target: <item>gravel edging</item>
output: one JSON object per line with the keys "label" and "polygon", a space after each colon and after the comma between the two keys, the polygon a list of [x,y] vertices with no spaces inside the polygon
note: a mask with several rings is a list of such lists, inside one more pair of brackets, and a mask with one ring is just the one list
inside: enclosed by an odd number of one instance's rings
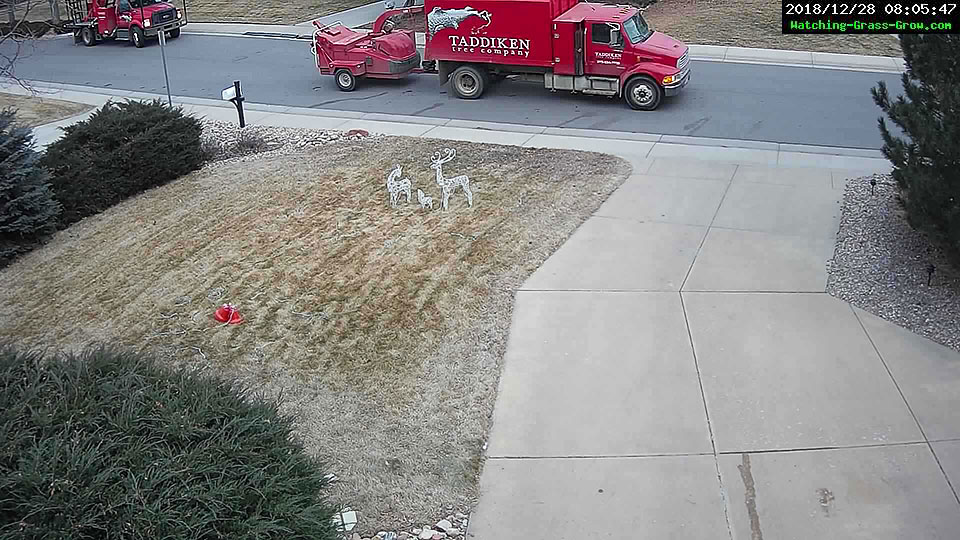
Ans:
{"label": "gravel edging", "polygon": [[340,141],[355,141],[381,138],[381,135],[373,135],[360,131],[345,131],[249,125],[243,128],[234,123],[217,121],[201,120],[202,131],[201,144],[208,157],[207,167],[217,167],[233,163],[291,154],[304,150]]}
{"label": "gravel edging", "polygon": [[[899,200],[896,183],[889,174],[876,174],[849,180],[846,185],[841,210],[841,218],[834,256],[827,264],[828,278],[826,292],[855,306],[941,344],[960,351],[960,269],[952,266],[943,248],[933,243],[927,235],[912,228],[907,221]],[[933,264],[933,275],[928,274]]]}
{"label": "gravel edging", "polygon": [[408,531],[404,530],[396,531],[381,531],[374,535],[369,537],[354,533],[346,535],[346,540],[438,540],[451,539],[455,540],[466,537],[469,518],[468,514],[458,513],[446,516],[431,527],[426,525],[419,528],[413,528]]}

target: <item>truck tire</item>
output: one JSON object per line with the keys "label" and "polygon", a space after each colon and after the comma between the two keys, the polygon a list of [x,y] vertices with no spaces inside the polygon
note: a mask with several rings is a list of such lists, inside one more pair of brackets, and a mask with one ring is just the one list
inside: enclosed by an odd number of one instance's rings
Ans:
{"label": "truck tire", "polygon": [[92,27],[86,26],[81,31],[81,39],[85,46],[90,47],[96,45],[96,36]]}
{"label": "truck tire", "polygon": [[663,92],[659,85],[652,78],[645,76],[638,76],[629,80],[624,90],[624,99],[631,108],[636,110],[651,111],[656,109],[659,105],[663,96]]}
{"label": "truck tire", "polygon": [[334,76],[337,87],[342,91],[347,92],[353,91],[356,87],[356,76],[348,69],[342,68],[335,71]]}
{"label": "truck tire", "polygon": [[477,99],[482,95],[487,85],[488,79],[481,70],[473,66],[468,65],[464,65],[457,68],[451,75],[451,85],[454,93],[458,98],[465,99]]}
{"label": "truck tire", "polygon": [[130,38],[132,42],[136,48],[143,48],[145,45],[145,38],[144,33],[142,29],[138,27],[131,27],[130,32]]}
{"label": "truck tire", "polygon": [[170,38],[174,39],[179,37],[181,34],[181,29],[179,28],[175,28],[169,32]]}

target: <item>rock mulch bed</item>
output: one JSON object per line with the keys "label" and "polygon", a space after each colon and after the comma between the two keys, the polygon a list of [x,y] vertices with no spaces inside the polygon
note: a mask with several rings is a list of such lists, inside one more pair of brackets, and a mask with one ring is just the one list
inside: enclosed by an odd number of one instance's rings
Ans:
{"label": "rock mulch bed", "polygon": [[343,140],[358,140],[378,137],[359,130],[350,131],[320,130],[299,128],[261,126],[252,125],[241,128],[235,123],[203,120],[202,145],[209,158],[210,166],[222,166],[230,163],[290,154],[303,150]]}
{"label": "rock mulch bed", "polygon": [[[950,263],[944,250],[908,224],[898,198],[898,188],[890,175],[878,174],[850,180],[845,188],[841,220],[834,257],[828,264],[827,292],[858,307],[953,349],[960,350],[960,269]],[[871,179],[877,182],[871,187]]]}
{"label": "rock mulch bed", "polygon": [[409,531],[382,531],[371,537],[364,537],[355,533],[349,536],[349,540],[432,540],[457,539],[464,538],[468,524],[468,515],[461,513],[456,513],[441,520],[431,527],[425,526],[418,528],[414,528]]}

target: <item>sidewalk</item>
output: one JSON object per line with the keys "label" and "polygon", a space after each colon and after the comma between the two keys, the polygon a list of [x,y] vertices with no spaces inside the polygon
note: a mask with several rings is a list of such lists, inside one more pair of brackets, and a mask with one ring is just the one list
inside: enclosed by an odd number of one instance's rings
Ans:
{"label": "sidewalk", "polygon": [[[332,129],[364,129],[376,133],[525,146],[590,150],[618,155],[633,164],[633,174],[518,291],[481,484],[481,498],[466,535],[472,540],[616,538],[752,540],[798,538],[953,539],[960,527],[960,415],[960,355],[825,295],[826,261],[832,255],[844,182],[868,172],[889,170],[889,164],[872,151],[575,130],[302,110],[285,107],[251,106],[246,117],[251,124]],[[177,99],[188,112],[232,122],[236,112],[217,101]],[[97,104],[112,97],[68,88],[52,91],[51,97]],[[150,97],[122,91],[120,97]]]}
{"label": "sidewalk", "polygon": [[[769,65],[893,73],[902,73],[905,69],[904,59],[889,57],[750,48],[690,44],[690,56],[691,60]],[[313,28],[311,21],[296,25],[234,24],[202,23],[191,23],[184,29],[184,33],[239,35],[254,37],[268,37],[312,40]],[[417,43],[421,50],[425,42],[425,33],[416,33]],[[334,22],[328,18],[334,16],[324,18],[325,22]]]}

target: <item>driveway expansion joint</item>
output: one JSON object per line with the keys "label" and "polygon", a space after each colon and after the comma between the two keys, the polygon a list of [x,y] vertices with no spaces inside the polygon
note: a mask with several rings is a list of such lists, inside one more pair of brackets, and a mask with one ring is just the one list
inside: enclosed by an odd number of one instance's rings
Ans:
{"label": "driveway expansion joint", "polygon": [[715,434],[703,383],[703,379],[686,306],[682,294],[679,294],[681,308],[687,335],[696,373],[711,446],[714,464],[716,471],[718,486],[723,508],[724,517],[729,538],[733,540],[733,532],[727,498],[727,492],[723,484],[723,477],[721,472]]}
{"label": "driveway expansion joint", "polygon": [[960,495],[948,476],[939,456],[937,454],[927,436],[920,421],[906,397],[883,356],[853,305],[848,302],[848,305],[863,332],[894,385],[902,400],[916,423],[918,429],[923,437],[927,447],[932,455],[938,467],[953,495],[958,505],[960,505]]}

